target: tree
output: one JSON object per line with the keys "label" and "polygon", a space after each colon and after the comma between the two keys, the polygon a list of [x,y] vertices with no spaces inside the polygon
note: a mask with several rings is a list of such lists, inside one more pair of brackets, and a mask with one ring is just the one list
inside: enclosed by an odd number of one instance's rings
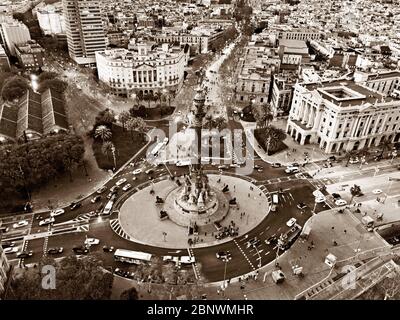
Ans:
{"label": "tree", "polygon": [[96,127],[99,125],[105,125],[111,129],[114,122],[115,123],[115,112],[107,108],[99,113],[96,117],[95,119],[95,123],[94,127]]}
{"label": "tree", "polygon": [[[13,279],[6,299],[19,300],[108,300],[111,296],[111,290],[113,282],[113,275],[102,268],[102,261],[93,256],[88,256],[81,258],[72,255],[57,261],[47,258],[46,261],[41,261],[38,268],[29,268]],[[56,270],[56,286],[54,290],[43,289],[41,284],[43,278],[41,265],[53,265]]]}
{"label": "tree", "polygon": [[136,131],[140,133],[142,133],[145,131],[146,125],[145,121],[142,118],[138,117],[132,117],[127,121],[126,126],[129,131],[130,131],[132,140],[133,140],[133,133]]}
{"label": "tree", "polygon": [[39,83],[38,91],[42,93],[43,92],[49,88],[61,93],[62,93],[67,89],[68,85],[67,83],[61,80],[57,79],[47,79]]}
{"label": "tree", "polygon": [[215,128],[220,131],[226,128],[227,127],[227,123],[225,118],[221,116],[219,116],[213,120],[213,124],[214,128]]}
{"label": "tree", "polygon": [[139,300],[139,295],[137,289],[134,287],[131,288],[126,290],[122,292],[120,296],[120,300]]}
{"label": "tree", "polygon": [[105,125],[99,125],[95,130],[95,138],[101,138],[104,143],[106,140],[110,140],[112,136],[112,131]]}
{"label": "tree", "polygon": [[265,150],[267,150],[268,154],[272,154],[278,151],[281,147],[281,145],[286,138],[286,134],[283,129],[272,127],[274,126],[268,126],[270,127],[255,129],[254,134],[258,142],[262,145]]}
{"label": "tree", "polygon": [[128,120],[132,117],[130,112],[128,111],[124,111],[122,112],[121,112],[118,118],[122,125],[123,131],[125,130],[125,126]]}
{"label": "tree", "polygon": [[104,141],[102,145],[102,153],[107,156],[108,160],[110,158],[110,154],[112,156],[114,165],[114,168],[116,168],[116,149],[114,144],[110,141]]}
{"label": "tree", "polygon": [[389,140],[385,139],[379,144],[380,150],[381,148],[380,158],[382,158],[385,151],[390,150],[392,148],[392,144]]}
{"label": "tree", "polygon": [[361,190],[360,186],[359,186],[355,184],[350,188],[351,197],[350,201],[350,205],[351,204],[353,200],[354,197],[359,195],[361,194]]}
{"label": "tree", "polygon": [[53,72],[43,72],[39,75],[38,79],[39,83],[42,82],[43,82],[47,80],[51,80],[57,78],[57,73]]}
{"label": "tree", "polygon": [[7,79],[6,80],[1,91],[1,95],[4,100],[11,101],[21,98],[26,92],[29,87],[26,80],[23,78],[19,76],[14,76]]}

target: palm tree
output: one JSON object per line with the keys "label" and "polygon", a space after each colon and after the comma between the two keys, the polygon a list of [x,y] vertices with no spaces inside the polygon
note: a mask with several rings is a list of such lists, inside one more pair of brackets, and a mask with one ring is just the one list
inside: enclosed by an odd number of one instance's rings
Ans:
{"label": "palm tree", "polygon": [[226,121],[224,117],[221,116],[216,118],[213,121],[213,126],[218,129],[217,130],[221,131],[223,129],[227,127],[227,125]]}
{"label": "palm tree", "polygon": [[354,197],[360,194],[361,194],[361,190],[360,186],[359,186],[355,184],[350,188],[351,197],[350,201],[350,205],[351,204],[353,200]]}
{"label": "palm tree", "polygon": [[95,130],[95,138],[101,138],[104,143],[106,140],[110,140],[112,136],[112,132],[111,131],[107,126],[103,125],[99,125]]}
{"label": "palm tree", "polygon": [[110,159],[110,154],[113,158],[114,166],[115,169],[116,167],[116,150],[114,144],[110,141],[105,141],[102,146],[102,153],[107,156],[108,159]]}

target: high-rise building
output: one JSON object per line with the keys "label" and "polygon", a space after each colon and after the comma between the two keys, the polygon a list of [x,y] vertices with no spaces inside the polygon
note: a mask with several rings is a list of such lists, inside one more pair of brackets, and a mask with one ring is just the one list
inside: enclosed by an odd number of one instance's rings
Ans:
{"label": "high-rise building", "polygon": [[64,17],[62,14],[62,10],[61,6],[57,3],[53,5],[48,5],[38,9],[37,14],[39,25],[41,29],[45,35],[61,34],[65,34],[65,28]]}
{"label": "high-rise building", "polygon": [[106,46],[106,38],[101,15],[100,2],[99,0],[63,0],[63,12],[67,36],[68,48],[70,57],[79,64],[84,65],[95,66],[95,52],[105,50]]}
{"label": "high-rise building", "polygon": [[28,27],[21,22],[14,20],[10,22],[5,22],[1,23],[0,28],[0,33],[2,40],[3,44],[5,45],[5,49],[10,53],[8,54],[15,56],[15,45],[25,43],[31,39]]}

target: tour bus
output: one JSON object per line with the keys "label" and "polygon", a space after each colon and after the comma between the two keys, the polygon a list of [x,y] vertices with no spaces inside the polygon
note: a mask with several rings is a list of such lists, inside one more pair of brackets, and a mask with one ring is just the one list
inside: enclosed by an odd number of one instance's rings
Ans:
{"label": "tour bus", "polygon": [[117,249],[114,254],[114,257],[115,261],[124,262],[134,264],[141,264],[150,262],[152,255],[148,253],[138,251],[134,251],[123,249]]}

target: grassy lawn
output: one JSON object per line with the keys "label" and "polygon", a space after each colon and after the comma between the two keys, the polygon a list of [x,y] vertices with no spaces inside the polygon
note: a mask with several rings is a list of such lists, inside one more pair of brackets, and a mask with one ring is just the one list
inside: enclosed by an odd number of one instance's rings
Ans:
{"label": "grassy lawn", "polygon": [[[134,155],[146,144],[145,135],[141,133],[135,132],[131,136],[131,133],[127,131],[123,131],[121,127],[114,125],[112,131],[112,138],[111,140],[115,146],[116,150],[116,170],[120,168],[124,164]],[[112,156],[108,157],[102,153],[102,141],[99,139],[93,141],[93,152],[99,168],[106,170],[111,169],[115,166],[114,165]]]}

